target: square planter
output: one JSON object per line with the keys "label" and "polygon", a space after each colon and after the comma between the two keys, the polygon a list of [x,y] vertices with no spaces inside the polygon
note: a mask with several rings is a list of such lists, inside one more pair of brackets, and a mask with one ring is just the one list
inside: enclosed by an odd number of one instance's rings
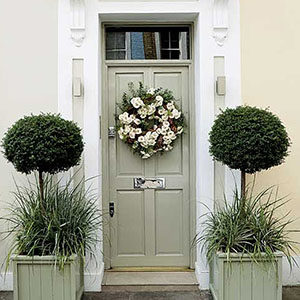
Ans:
{"label": "square planter", "polygon": [[63,271],[59,271],[58,266],[55,266],[55,257],[51,256],[36,256],[32,257],[26,256],[17,256],[13,258],[14,300],[80,300],[83,293],[83,264],[79,257],[74,255],[69,260],[66,264]]}
{"label": "square planter", "polygon": [[226,254],[218,252],[210,266],[210,289],[213,296],[214,300],[282,300],[282,253],[276,253],[276,259],[274,263],[261,261],[261,265],[252,261],[248,255],[231,254],[231,262],[228,262]]}

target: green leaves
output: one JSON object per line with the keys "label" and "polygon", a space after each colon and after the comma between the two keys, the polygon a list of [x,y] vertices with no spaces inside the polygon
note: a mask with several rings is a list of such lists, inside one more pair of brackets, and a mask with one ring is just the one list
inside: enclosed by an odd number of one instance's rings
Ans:
{"label": "green leaves", "polygon": [[97,231],[100,231],[101,218],[101,214],[96,205],[97,197],[88,190],[84,190],[82,181],[75,187],[72,178],[64,185],[60,182],[56,182],[53,176],[47,176],[44,185],[45,200],[43,204],[45,208],[45,212],[41,213],[40,207],[41,199],[37,183],[36,185],[29,182],[28,187],[21,187],[17,186],[17,191],[15,194],[16,203],[11,206],[9,215],[5,219],[9,224],[9,229],[8,234],[13,237],[13,242],[7,260],[8,265],[12,253],[15,254],[32,256],[35,255],[52,255],[56,256],[58,265],[62,269],[65,263],[71,255],[76,254],[84,259],[85,251],[93,252],[93,248],[98,240]]}
{"label": "green leaves", "polygon": [[216,212],[209,212],[205,215],[206,219],[203,226],[203,230],[196,239],[196,243],[202,243],[202,250],[205,251],[209,261],[211,261],[216,253],[220,251],[227,254],[230,259],[230,253],[240,253],[249,254],[255,262],[260,259],[271,261],[275,258],[274,253],[279,250],[284,253],[291,262],[291,253],[295,251],[294,247],[296,243],[289,239],[287,226],[291,224],[291,220],[286,219],[287,214],[282,216],[281,212],[282,208],[288,201],[284,198],[278,198],[276,191],[271,187],[254,196],[251,192],[242,197],[239,196],[238,191],[235,192],[235,196],[231,205],[225,199],[225,203],[224,207],[216,209]]}
{"label": "green leaves", "polygon": [[79,163],[80,157],[83,150],[83,140],[80,128],[72,121],[65,120],[58,115],[52,114],[42,114],[36,115],[26,116],[15,123],[6,133],[2,141],[2,146],[4,149],[4,155],[8,161],[12,162],[17,171],[28,174],[35,170],[43,172],[47,172],[53,174],[62,171],[66,171],[71,167]]}
{"label": "green leaves", "polygon": [[257,108],[248,106],[240,106],[234,109],[228,108],[219,115],[215,121],[211,131],[209,139],[210,143],[210,152],[214,159],[223,163],[234,169],[238,169],[247,173],[253,173],[279,165],[284,162],[285,157],[288,155],[288,148],[291,144],[285,128],[278,117],[267,110]]}

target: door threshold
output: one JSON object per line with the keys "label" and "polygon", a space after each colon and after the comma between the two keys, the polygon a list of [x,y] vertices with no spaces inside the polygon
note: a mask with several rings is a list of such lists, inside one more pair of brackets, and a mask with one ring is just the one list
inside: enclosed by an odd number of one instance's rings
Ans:
{"label": "door threshold", "polygon": [[122,272],[106,271],[103,278],[102,285],[109,286],[191,286],[198,285],[197,279],[194,272],[188,271],[190,272],[165,272],[167,271],[162,272],[152,271],[148,272],[124,271]]}
{"label": "door threshold", "polygon": [[186,267],[115,267],[110,269],[104,270],[107,272],[193,272],[196,270]]}

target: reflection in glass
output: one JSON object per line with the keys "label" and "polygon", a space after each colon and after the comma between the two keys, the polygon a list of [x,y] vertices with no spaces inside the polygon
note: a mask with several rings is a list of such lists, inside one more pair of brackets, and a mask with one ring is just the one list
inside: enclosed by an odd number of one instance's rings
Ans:
{"label": "reflection in glass", "polygon": [[152,60],[161,59],[190,59],[189,27],[185,26],[186,27],[106,27],[106,60],[135,60],[154,59]]}

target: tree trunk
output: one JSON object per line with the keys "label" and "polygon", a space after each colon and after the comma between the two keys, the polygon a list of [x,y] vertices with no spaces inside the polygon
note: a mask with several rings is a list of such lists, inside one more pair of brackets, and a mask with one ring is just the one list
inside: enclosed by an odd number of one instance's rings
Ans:
{"label": "tree trunk", "polygon": [[39,173],[39,187],[40,191],[41,203],[41,207],[44,211],[44,184],[43,175],[42,171],[38,171]]}
{"label": "tree trunk", "polygon": [[241,171],[241,196],[244,197],[246,193],[246,175],[245,171]]}

